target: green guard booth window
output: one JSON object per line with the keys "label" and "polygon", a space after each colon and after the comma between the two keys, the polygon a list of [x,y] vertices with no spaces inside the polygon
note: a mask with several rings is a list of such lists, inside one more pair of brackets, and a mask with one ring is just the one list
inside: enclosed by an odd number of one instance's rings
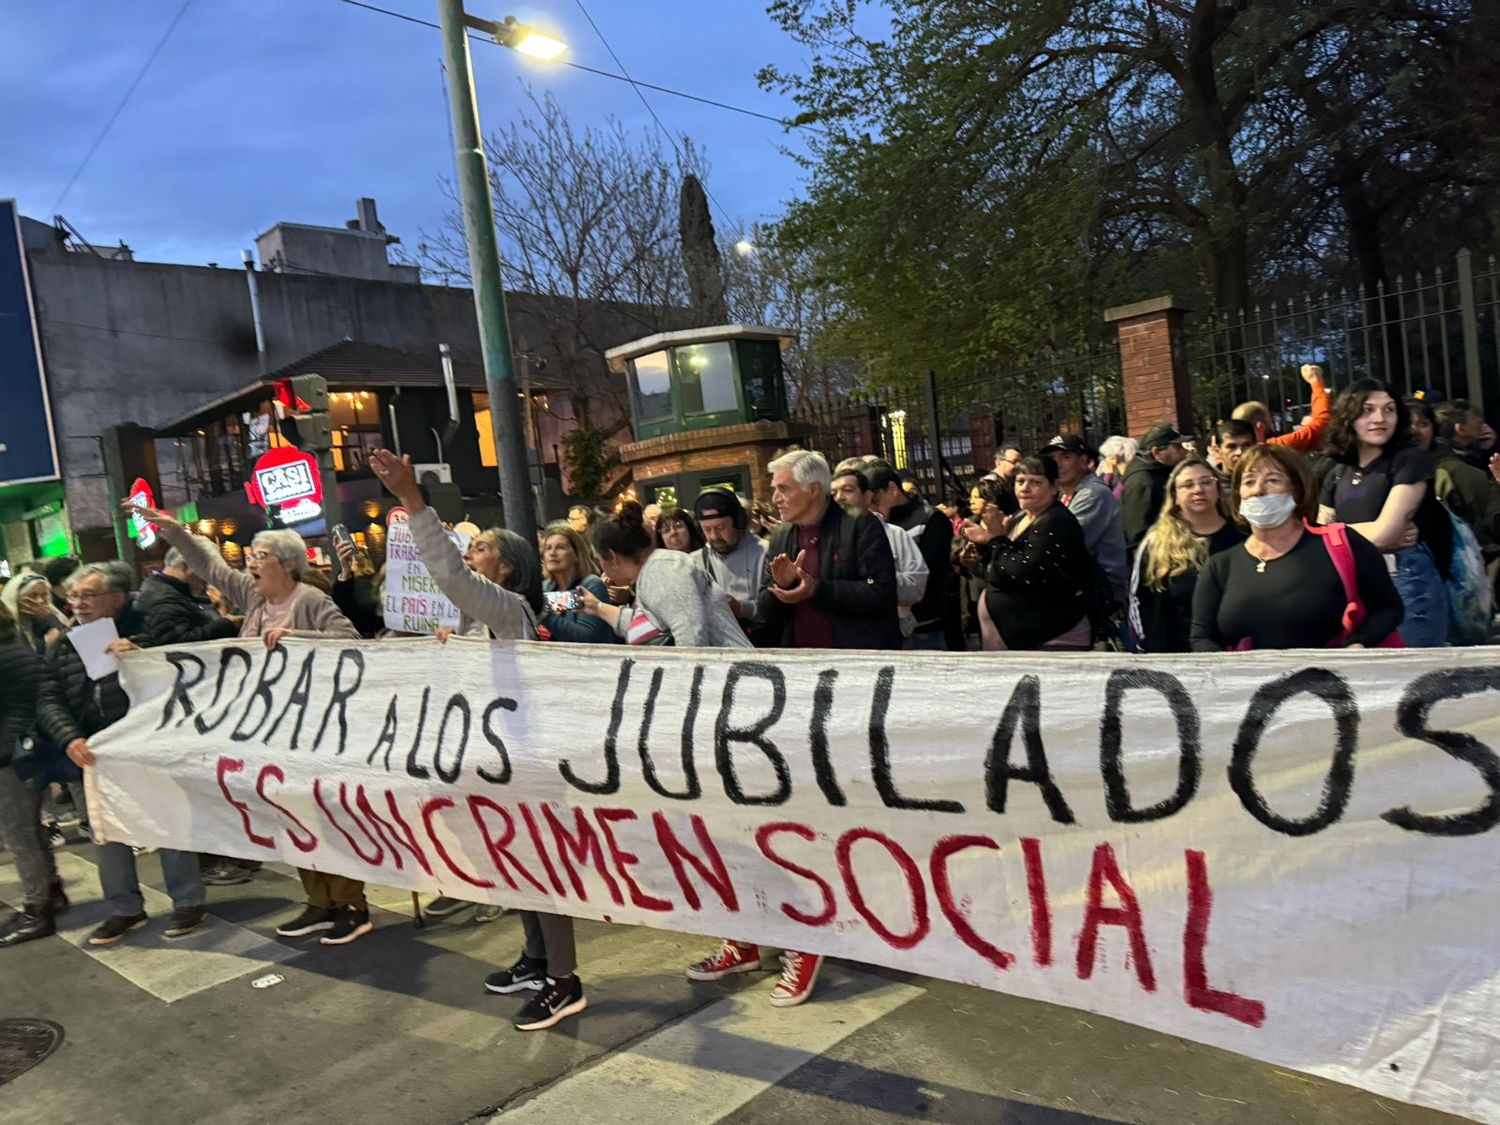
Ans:
{"label": "green guard booth window", "polygon": [[685,417],[720,414],[739,411],[739,395],[731,347],[727,341],[676,348],[676,357],[682,400],[682,412]]}
{"label": "green guard booth window", "polygon": [[638,357],[633,362],[636,385],[636,392],[640,418],[644,421],[673,418],[670,358],[668,352],[662,351]]}

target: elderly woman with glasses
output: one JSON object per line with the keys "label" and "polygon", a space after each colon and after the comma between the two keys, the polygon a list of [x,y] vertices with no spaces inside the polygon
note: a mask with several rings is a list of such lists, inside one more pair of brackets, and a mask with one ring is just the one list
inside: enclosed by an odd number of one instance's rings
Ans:
{"label": "elderly woman with glasses", "polygon": [[[246,571],[238,571],[224,562],[216,543],[188,532],[172,515],[155,509],[133,509],[158,526],[162,538],[181,553],[190,570],[219,590],[232,613],[244,616],[239,635],[243,638],[258,637],[272,650],[286,637],[334,637],[358,641],[360,634],[328,594],[301,580],[307,565],[307,547],[299,534],[289,530],[267,530],[256,534],[246,555]],[[304,912],[276,930],[280,937],[301,937],[320,934],[322,944],[343,946],[373,929],[362,882],[327,873],[304,870],[299,871],[308,900]]]}

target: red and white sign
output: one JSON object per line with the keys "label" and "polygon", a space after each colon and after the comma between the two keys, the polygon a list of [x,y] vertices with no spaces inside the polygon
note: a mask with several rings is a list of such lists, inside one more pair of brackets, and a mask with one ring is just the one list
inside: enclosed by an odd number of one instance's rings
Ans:
{"label": "red and white sign", "polygon": [[[135,529],[138,549],[147,550],[155,544],[157,535],[157,526],[136,513],[132,513],[130,518]],[[154,493],[148,482],[143,478],[136,478],[129,490],[129,501],[136,508],[155,507]]]}
{"label": "red and white sign", "polygon": [[287,524],[305,522],[319,516],[322,511],[323,492],[320,471],[314,454],[283,446],[268,451],[255,462],[252,481],[246,483],[246,492],[252,502],[266,508],[277,505],[281,522]]}

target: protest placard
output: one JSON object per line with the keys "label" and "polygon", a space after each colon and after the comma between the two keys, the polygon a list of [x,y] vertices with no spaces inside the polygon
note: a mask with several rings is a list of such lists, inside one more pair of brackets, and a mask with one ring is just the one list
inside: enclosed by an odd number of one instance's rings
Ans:
{"label": "protest placard", "polygon": [[[440,627],[455,630],[459,628],[460,612],[441,592],[422,560],[407,524],[408,513],[403,508],[393,507],[387,515],[386,556],[386,573],[384,589],[383,616],[386,628],[394,632],[416,634],[435,634]],[[451,531],[450,535],[462,551],[467,546],[468,538]]]}

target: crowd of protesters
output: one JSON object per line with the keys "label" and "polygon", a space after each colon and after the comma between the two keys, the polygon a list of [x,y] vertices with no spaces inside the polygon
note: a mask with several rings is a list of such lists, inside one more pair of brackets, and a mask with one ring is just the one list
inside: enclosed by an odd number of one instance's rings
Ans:
{"label": "crowd of protesters", "polygon": [[[1080,434],[1058,434],[1033,451],[1005,445],[964,497],[932,503],[909,473],[871,454],[830,465],[820,453],[791,446],[768,464],[775,516],[724,488],[707,489],[686,508],[622,503],[608,516],[581,504],[530,539],[506,530],[474,530],[460,549],[426,501],[407,461],[383,450],[370,456],[372,471],[407,511],[411,536],[433,581],[460,612],[459,635],[556,643],[934,651],[1123,651],[1163,653],[1474,643],[1489,639],[1500,538],[1500,459],[1494,432],[1467,403],[1401,398],[1383,384],[1360,380],[1333,397],[1316,367],[1304,367],[1312,410],[1284,435],[1266,404],[1244,403],[1202,439],[1162,421],[1137,438],[1113,436],[1095,448]],[[68,631],[108,617],[119,635],[112,652],[236,636],[276,648],[285,637],[383,637],[380,574],[351,542],[339,541],[333,581],[313,582],[305,541],[288,529],[257,533],[241,570],[164,511],[144,510],[171,549],[137,592],[128,566],[55,560],[20,572],[0,595],[0,833],[18,868],[25,904],[0,934],[0,947],[50,935],[67,903],[52,851],[65,805],[82,839],[89,830],[81,771],[95,762],[88,739],[124,715],[129,703],[115,675],[91,679]],[[490,992],[530,994],[515,1024],[522,1031],[550,1027],[586,1007],[571,918],[521,910],[522,948],[514,964],[485,979]],[[374,924],[360,881],[302,870],[305,906],[276,933],[346,946]],[[155,852],[173,908],[164,935],[183,938],[204,924],[206,887],[250,881],[259,865],[165,849]],[[147,923],[132,847],[98,844],[99,883],[111,913],[87,940],[110,945]],[[794,1007],[812,995],[823,958],[785,949],[771,1004]],[[696,981],[758,969],[762,951],[732,936],[685,972]],[[476,921],[495,920],[502,909],[440,897],[429,910],[440,917],[474,906]]]}

